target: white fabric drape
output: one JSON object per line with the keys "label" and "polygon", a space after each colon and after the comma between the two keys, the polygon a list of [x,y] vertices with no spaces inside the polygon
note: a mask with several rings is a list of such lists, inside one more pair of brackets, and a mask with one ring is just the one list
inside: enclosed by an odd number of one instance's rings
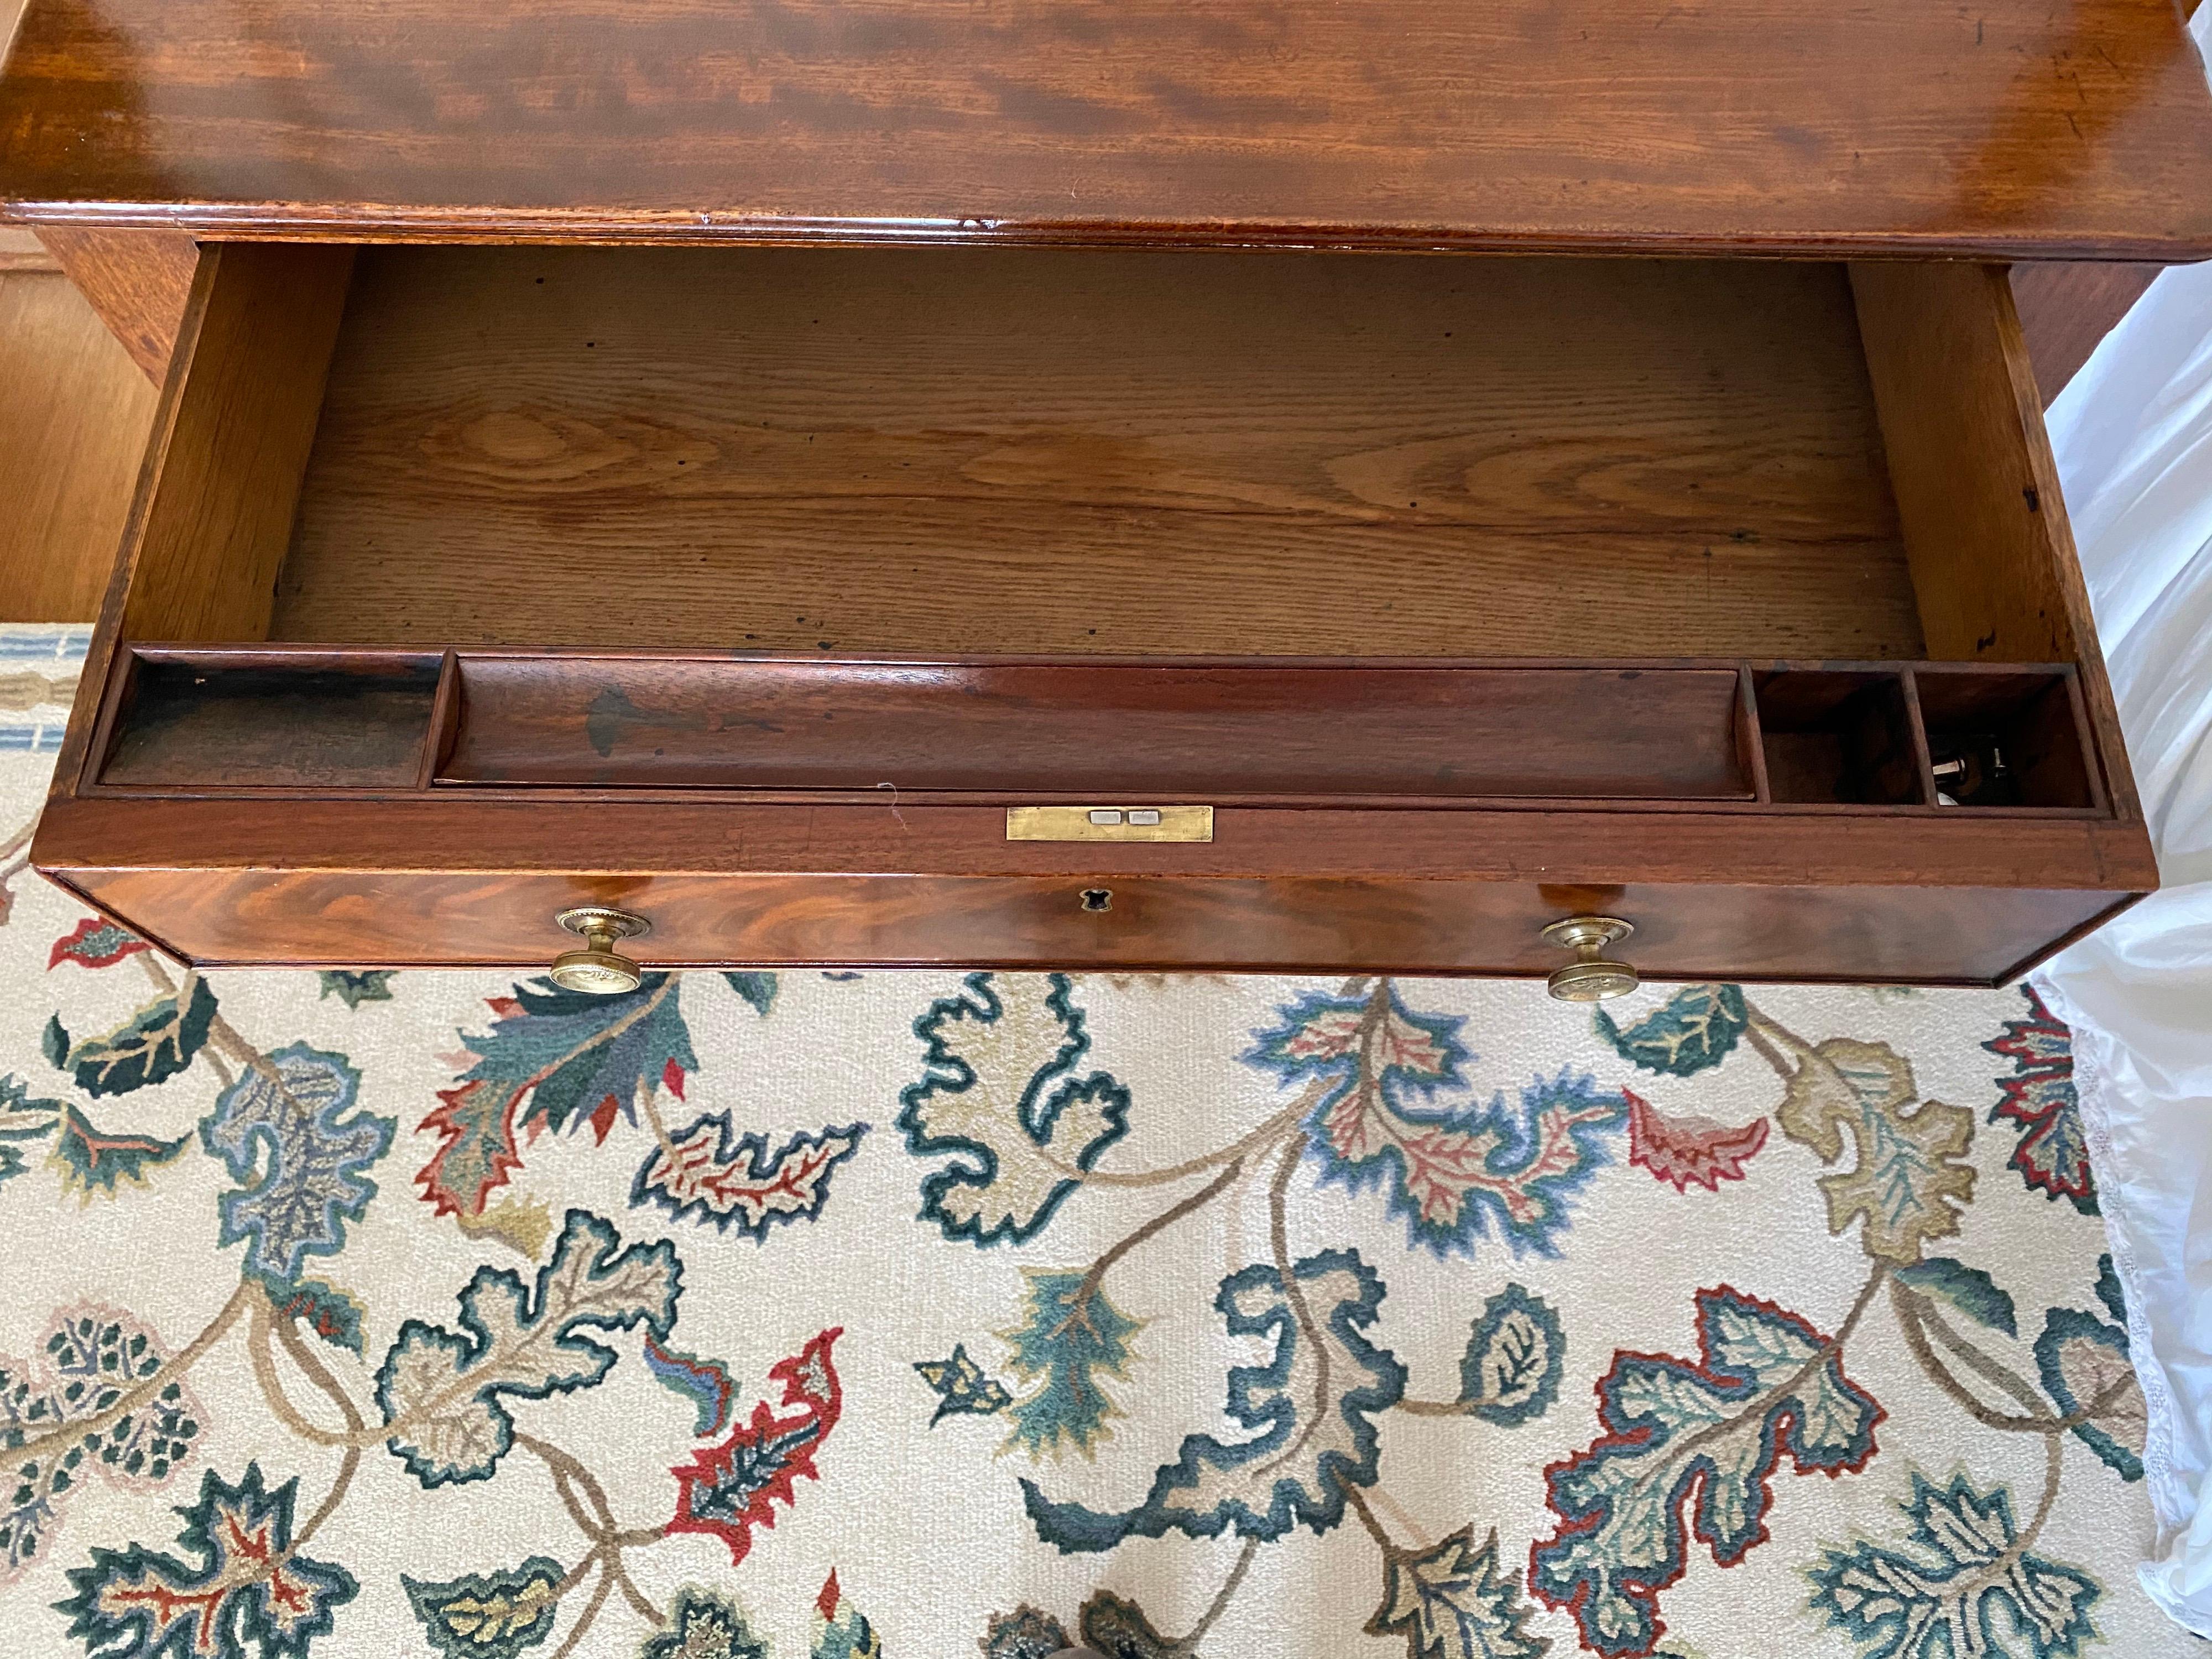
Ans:
{"label": "white fabric drape", "polygon": [[[2052,405],[2049,422],[2100,629],[2161,869],[2162,890],[2050,963],[2039,976],[2054,1011],[2074,1025],[2076,1073],[2105,1216],[2130,1306],[2132,1346],[2150,1411],[2146,1470],[2161,1530],[2158,1547],[2139,1572],[2150,1595],[2190,1630],[2212,1637],[2212,263],[2165,271]],[[2191,27],[2201,45],[2212,45],[2212,4],[2203,6]]]}

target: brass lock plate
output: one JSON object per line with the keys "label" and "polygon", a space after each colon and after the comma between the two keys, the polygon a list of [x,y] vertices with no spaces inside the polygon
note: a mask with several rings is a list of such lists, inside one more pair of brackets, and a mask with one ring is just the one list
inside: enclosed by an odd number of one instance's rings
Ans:
{"label": "brass lock plate", "polygon": [[1006,837],[1011,841],[1184,842],[1209,842],[1213,838],[1213,808],[1210,805],[1060,805],[1008,807]]}

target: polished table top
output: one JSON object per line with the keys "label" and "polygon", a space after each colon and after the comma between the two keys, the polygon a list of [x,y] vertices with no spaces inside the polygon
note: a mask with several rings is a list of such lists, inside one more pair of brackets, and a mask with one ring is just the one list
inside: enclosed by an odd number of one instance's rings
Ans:
{"label": "polished table top", "polygon": [[2212,254],[2212,91],[2173,0],[31,0],[0,84],[0,214],[31,221],[179,225],[205,234],[420,234],[468,237],[1208,242],[1549,249],[2193,258]]}

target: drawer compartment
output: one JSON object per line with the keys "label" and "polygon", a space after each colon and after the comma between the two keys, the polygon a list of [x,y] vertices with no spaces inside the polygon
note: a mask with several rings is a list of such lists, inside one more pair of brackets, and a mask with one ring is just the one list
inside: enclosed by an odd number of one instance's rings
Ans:
{"label": "drawer compartment", "polygon": [[[706,902],[723,923],[658,917],[640,957],[1530,971],[1553,951],[1527,927],[1553,902],[1616,906],[1663,951],[1653,971],[1977,982],[2016,969],[2155,883],[2002,273],[1970,265],[924,247],[647,249],[222,245],[207,247],[39,860],[41,869],[202,960],[532,961],[562,903]],[[1206,844],[1009,842],[1006,807],[1151,803],[1217,808]],[[1097,921],[1060,917],[1069,895],[1112,891]],[[428,918],[412,952],[368,917]],[[948,907],[934,946],[918,904]]]}
{"label": "drawer compartment", "polygon": [[420,776],[443,663],[441,657],[394,653],[317,653],[304,656],[266,652],[196,653],[153,649],[134,651],[99,778],[110,785],[141,787],[413,787]]}
{"label": "drawer compartment", "polygon": [[985,793],[997,797],[1055,793],[1205,799],[1547,796],[1751,799],[1739,677],[1729,670],[1293,667],[1258,665],[1180,665],[763,662],[465,655],[459,661],[458,732],[435,777],[441,782]]}

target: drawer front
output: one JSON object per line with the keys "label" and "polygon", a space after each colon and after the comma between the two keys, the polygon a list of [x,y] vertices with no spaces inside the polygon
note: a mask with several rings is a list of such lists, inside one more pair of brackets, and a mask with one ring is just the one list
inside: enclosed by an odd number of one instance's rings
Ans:
{"label": "drawer front", "polygon": [[2131,902],[2106,891],[1889,887],[1805,888],[1717,884],[1583,886],[1504,881],[1270,878],[495,874],[319,872],[76,872],[85,896],[200,964],[539,968],[576,942],[553,919],[572,905],[611,905],[647,918],[653,931],[623,948],[646,967],[735,964],[1316,972],[1359,969],[1445,975],[1545,975],[1568,958],[1540,936],[1544,925],[1583,912],[1620,916],[1638,931],[1613,952],[1653,978],[1993,984],[2051,945]]}

